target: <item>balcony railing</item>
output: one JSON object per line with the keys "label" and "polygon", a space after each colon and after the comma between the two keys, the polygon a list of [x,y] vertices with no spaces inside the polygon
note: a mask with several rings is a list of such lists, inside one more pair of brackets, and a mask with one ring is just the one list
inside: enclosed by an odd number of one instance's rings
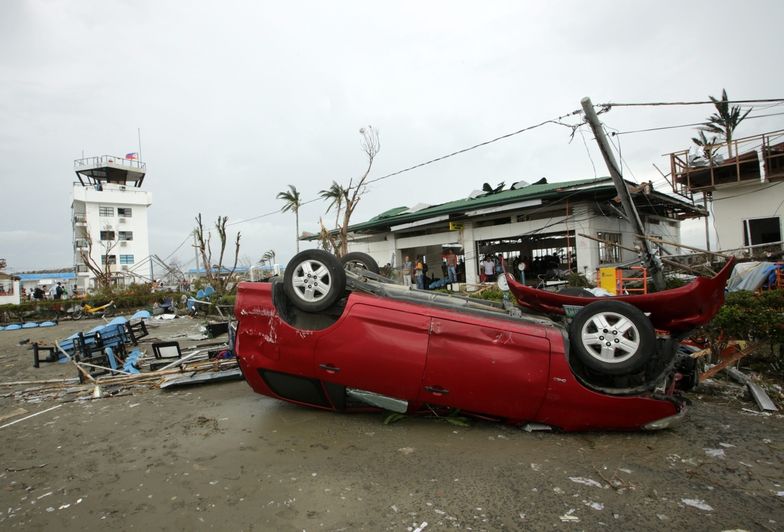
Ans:
{"label": "balcony railing", "polygon": [[101,167],[109,165],[113,165],[135,170],[146,171],[146,164],[137,159],[128,159],[119,156],[103,155],[74,160],[74,169],[77,171],[89,168]]}
{"label": "balcony railing", "polygon": [[703,192],[712,191],[717,185],[755,181],[772,181],[784,178],[784,129],[772,132],[733,140],[730,144],[723,143],[698,147],[669,154],[671,169],[673,192],[689,197],[695,192]]}

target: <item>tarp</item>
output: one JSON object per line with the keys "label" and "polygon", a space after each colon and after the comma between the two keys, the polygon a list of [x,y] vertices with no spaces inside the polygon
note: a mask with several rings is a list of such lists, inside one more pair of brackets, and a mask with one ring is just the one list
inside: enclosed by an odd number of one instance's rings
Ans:
{"label": "tarp", "polygon": [[734,269],[727,283],[727,289],[729,292],[742,291],[755,291],[773,279],[775,280],[775,274],[776,270],[779,265],[769,262],[747,262],[737,264]]}

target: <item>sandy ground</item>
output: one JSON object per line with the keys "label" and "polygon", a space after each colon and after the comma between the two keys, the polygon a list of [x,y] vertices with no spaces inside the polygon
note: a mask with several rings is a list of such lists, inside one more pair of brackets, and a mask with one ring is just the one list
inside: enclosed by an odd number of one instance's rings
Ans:
{"label": "sandy ground", "polygon": [[[11,392],[20,388],[0,387],[0,426],[51,407],[57,408],[0,430],[0,529],[80,530],[93,528],[175,530],[212,528],[222,530],[413,530],[426,524],[425,530],[617,529],[784,530],[784,425],[782,415],[755,415],[753,403],[723,395],[691,394],[694,404],[686,421],[676,429],[657,433],[528,433],[513,427],[476,421],[466,429],[436,419],[410,418],[385,426],[381,415],[341,415],[300,408],[254,394],[243,381],[171,390],[136,390],[132,395],[64,403],[19,401]],[[75,377],[74,368],[54,363],[33,369],[31,350],[16,343],[25,338],[60,338],[95,323],[64,323],[50,330],[0,332],[0,381]],[[198,322],[178,319],[150,331],[159,338],[197,333]]]}

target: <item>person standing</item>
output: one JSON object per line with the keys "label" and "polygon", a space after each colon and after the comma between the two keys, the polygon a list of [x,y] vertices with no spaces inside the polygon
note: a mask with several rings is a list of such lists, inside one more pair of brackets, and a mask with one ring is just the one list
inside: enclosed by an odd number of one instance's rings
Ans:
{"label": "person standing", "polygon": [[447,266],[449,283],[457,283],[457,257],[454,252],[450,248],[446,257],[446,262]]}
{"label": "person standing", "polygon": [[415,268],[415,273],[416,285],[417,289],[424,289],[424,263],[422,257],[418,257]]}
{"label": "person standing", "polygon": [[495,282],[495,261],[493,261],[490,255],[486,255],[484,260],[482,263],[486,283],[487,282]]}
{"label": "person standing", "polygon": [[54,300],[58,300],[62,299],[64,291],[64,290],[60,282],[58,282],[54,289]]}
{"label": "person standing", "polygon": [[403,263],[402,270],[402,277],[403,285],[407,288],[411,287],[412,282],[412,278],[414,274],[413,268],[413,264],[409,256],[405,256]]}

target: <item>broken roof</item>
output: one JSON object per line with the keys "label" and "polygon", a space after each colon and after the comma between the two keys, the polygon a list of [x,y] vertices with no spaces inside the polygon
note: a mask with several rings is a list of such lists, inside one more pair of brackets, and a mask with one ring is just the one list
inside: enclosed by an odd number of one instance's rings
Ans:
{"label": "broken roof", "polygon": [[[450,219],[460,219],[465,217],[474,210],[514,204],[526,200],[561,200],[566,192],[575,195],[583,191],[592,194],[598,192],[613,194],[615,189],[611,177],[599,178],[575,180],[552,183],[538,183],[515,189],[505,190],[494,193],[488,193],[435,205],[412,212],[409,207],[403,206],[390,209],[364,222],[349,226],[349,231],[354,232],[375,229],[382,229],[390,226],[438,217],[449,216]],[[651,191],[650,195],[655,197],[659,205],[665,204],[682,212],[688,217],[704,215],[700,209],[689,203],[659,192]],[[635,183],[627,182],[630,186],[639,187]],[[649,201],[645,205],[652,205]]]}

